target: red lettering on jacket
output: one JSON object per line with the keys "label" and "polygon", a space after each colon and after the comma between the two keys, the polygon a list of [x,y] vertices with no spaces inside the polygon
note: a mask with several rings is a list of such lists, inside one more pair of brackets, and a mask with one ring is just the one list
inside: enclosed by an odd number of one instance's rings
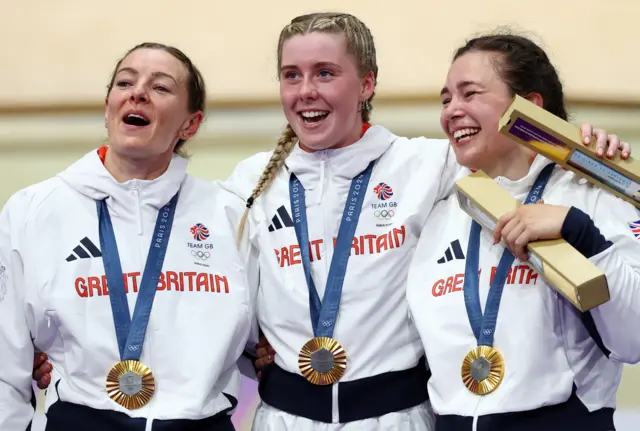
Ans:
{"label": "red lettering on jacket", "polygon": [[444,279],[437,280],[434,284],[432,288],[432,296],[437,297],[442,296],[449,293],[461,291],[463,290],[464,278],[464,273],[460,273],[448,277]]}
{"label": "red lettering on jacket", "polygon": [[[387,233],[381,235],[367,234],[354,237],[351,246],[351,256],[367,255],[378,254],[388,250],[401,247],[406,242],[406,229],[404,225],[399,228],[395,228]],[[280,267],[289,267],[295,265],[301,264],[301,259],[299,245],[294,243],[294,245],[284,246],[274,250],[277,262]],[[310,262],[321,259],[321,254],[320,245],[324,243],[322,239],[318,239],[309,242]],[[337,238],[333,238],[333,245],[335,250]]]}
{"label": "red lettering on jacket", "polygon": [[[167,271],[161,273],[157,286],[157,291],[195,292],[230,293],[228,278],[223,275],[204,273]],[[97,296],[108,296],[109,293],[106,275],[99,276],[77,277],[74,284],[76,292],[80,297],[85,298]],[[139,283],[141,276],[140,272],[123,273],[123,279],[126,293],[137,292]]]}
{"label": "red lettering on jacket", "polygon": [[[450,293],[462,291],[464,284],[464,273],[460,273],[435,281],[432,287],[432,296],[439,297]],[[536,285],[538,276],[534,269],[532,269],[525,265],[517,265],[510,268],[504,285],[522,284],[527,285]],[[490,283],[493,283],[497,267],[491,267]],[[477,274],[481,275],[481,269]]]}

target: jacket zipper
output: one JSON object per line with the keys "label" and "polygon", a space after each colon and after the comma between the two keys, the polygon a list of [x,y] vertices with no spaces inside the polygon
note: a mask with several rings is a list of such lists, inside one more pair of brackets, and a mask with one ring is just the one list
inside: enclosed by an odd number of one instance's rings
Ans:
{"label": "jacket zipper", "polygon": [[136,202],[136,215],[137,219],[138,235],[142,235],[143,233],[142,218],[141,214],[140,201],[139,184],[139,180],[135,179],[133,181],[133,192],[135,196]]}

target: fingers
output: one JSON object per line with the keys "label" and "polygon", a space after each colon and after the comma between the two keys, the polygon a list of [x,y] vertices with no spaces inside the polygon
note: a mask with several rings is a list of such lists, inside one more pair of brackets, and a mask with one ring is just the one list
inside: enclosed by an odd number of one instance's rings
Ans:
{"label": "fingers", "polygon": [[605,139],[606,139],[606,141],[605,145],[607,145],[606,152],[607,150],[607,156],[610,158],[614,157],[616,153],[619,149],[621,145],[620,138],[616,135],[607,135]]}
{"label": "fingers", "polygon": [[37,368],[48,359],[47,355],[44,353],[35,353],[34,356],[34,363],[33,368],[35,369]]}
{"label": "fingers", "polygon": [[43,390],[47,389],[51,382],[51,375],[49,374],[45,374],[42,378],[37,380],[37,387],[42,390]]}
{"label": "fingers", "polygon": [[591,144],[595,138],[596,143],[596,147],[595,149],[598,156],[602,156],[606,153],[607,157],[611,158],[615,156],[616,152],[620,151],[623,159],[627,159],[631,153],[631,148],[629,144],[625,142],[621,142],[618,136],[614,134],[609,135],[604,129],[594,128],[588,123],[586,123],[581,125],[580,129],[584,144],[587,145]]}
{"label": "fingers", "polygon": [[509,236],[515,227],[516,228],[520,223],[520,218],[518,217],[518,213],[516,212],[505,225],[501,230],[499,233],[500,237],[499,239],[503,239],[506,242]]}
{"label": "fingers", "polygon": [[606,132],[602,129],[595,129],[594,128],[593,133],[596,139],[596,152],[598,156],[603,156],[606,150],[607,144],[607,136]]}
{"label": "fingers", "polygon": [[274,356],[276,353],[272,346],[268,342],[265,337],[261,336],[259,342],[256,346],[256,353],[257,359],[254,365],[259,370],[263,368],[273,362]]}
{"label": "fingers", "polygon": [[45,363],[41,363],[38,367],[34,368],[32,375],[33,380],[38,381],[39,381],[46,375],[52,371],[52,365],[48,362],[43,362]]}
{"label": "fingers", "polygon": [[260,347],[256,349],[256,356],[259,358],[265,357],[269,355],[273,355],[276,353],[274,349],[269,345],[264,347]]}
{"label": "fingers", "polygon": [[600,156],[606,153],[606,157],[613,158],[618,151],[622,151],[622,158],[628,158],[631,149],[629,144],[621,142],[618,136],[614,134],[608,135],[604,129],[594,129],[594,134],[596,138],[596,153]]}
{"label": "fingers", "polygon": [[590,145],[595,137],[596,143],[596,154],[602,157],[606,151],[607,157],[611,157],[615,156],[616,152],[621,151],[623,160],[624,159],[628,158],[631,153],[631,145],[626,142],[621,142],[619,137],[616,135],[608,135],[605,129],[596,129],[588,123],[586,123],[580,126],[580,131],[582,135],[582,142],[586,145]]}
{"label": "fingers", "polygon": [[531,236],[529,231],[525,228],[522,232],[513,242],[513,251],[516,258],[522,262],[525,262],[529,260],[529,258],[527,246],[531,240]]}
{"label": "fingers", "polygon": [[525,260],[527,259],[526,252],[522,250],[521,242],[523,241],[519,238],[526,232],[526,226],[524,223],[514,222],[514,224],[504,231],[506,232],[503,236],[506,245],[509,250],[513,253],[515,257],[521,260],[522,255],[524,254]]}
{"label": "fingers", "polygon": [[528,228],[526,223],[520,218],[516,217],[509,223],[504,228],[502,235],[506,246],[517,259],[523,262],[525,262],[529,260],[528,248],[527,247],[530,242],[536,240],[537,236],[534,238],[532,231]]}
{"label": "fingers", "polygon": [[626,160],[629,156],[631,152],[631,147],[629,143],[625,142],[620,142],[620,144],[619,148],[622,154],[622,158]]}
{"label": "fingers", "polygon": [[36,381],[38,381],[47,373],[40,368],[35,368],[32,374],[32,379]]}
{"label": "fingers", "polygon": [[260,358],[255,361],[255,368],[259,370],[263,369],[264,367],[272,363],[274,359],[274,355],[268,355]]}
{"label": "fingers", "polygon": [[52,365],[48,361],[48,356],[42,352],[38,354],[34,355],[34,370],[32,374],[33,381],[36,381],[38,388],[42,390],[47,389],[51,381],[51,377]]}
{"label": "fingers", "polygon": [[256,346],[256,348],[260,347],[264,347],[269,345],[268,341],[264,335],[260,335],[259,337],[259,341]]}
{"label": "fingers", "polygon": [[493,232],[494,245],[500,242],[501,237],[503,236],[503,232],[506,225],[513,220],[517,213],[517,209],[507,213],[500,218],[497,222]]}
{"label": "fingers", "polygon": [[591,139],[593,135],[593,129],[591,125],[591,124],[586,123],[581,125],[581,131],[583,139],[583,143],[588,146],[591,142]]}

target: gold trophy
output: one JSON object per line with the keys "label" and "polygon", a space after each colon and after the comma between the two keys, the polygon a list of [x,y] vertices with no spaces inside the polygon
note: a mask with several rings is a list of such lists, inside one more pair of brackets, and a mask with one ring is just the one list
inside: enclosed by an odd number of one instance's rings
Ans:
{"label": "gold trophy", "polygon": [[587,146],[582,143],[582,135],[579,127],[560,118],[520,96],[516,95],[513,101],[502,116],[499,122],[499,129],[502,134],[527,147],[582,177],[640,208],[640,161],[629,158],[625,160],[621,158],[619,152],[611,159],[598,156],[593,145]]}
{"label": "gold trophy", "polygon": [[[610,297],[606,277],[596,266],[563,239],[533,241],[528,246],[530,258],[528,262],[539,275],[582,312],[589,310],[608,301]],[[456,182],[457,195],[461,208],[479,223],[483,227],[493,231],[498,219],[522,204],[482,171],[477,171],[461,179]]]}

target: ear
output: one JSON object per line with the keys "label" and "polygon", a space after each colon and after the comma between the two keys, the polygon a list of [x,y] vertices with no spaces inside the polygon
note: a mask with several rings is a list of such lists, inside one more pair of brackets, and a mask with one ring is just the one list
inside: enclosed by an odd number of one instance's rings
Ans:
{"label": "ear", "polygon": [[539,93],[532,93],[525,97],[525,98],[531,102],[542,108],[544,104],[543,96]]}
{"label": "ear", "polygon": [[183,124],[181,128],[178,132],[178,138],[183,140],[187,140],[193,137],[197,132],[204,119],[204,115],[202,111],[197,111],[197,112],[190,114]]}
{"label": "ear", "polygon": [[371,70],[362,78],[361,83],[362,84],[361,97],[363,102],[371,98],[374,92],[375,88],[375,78],[374,74]]}

